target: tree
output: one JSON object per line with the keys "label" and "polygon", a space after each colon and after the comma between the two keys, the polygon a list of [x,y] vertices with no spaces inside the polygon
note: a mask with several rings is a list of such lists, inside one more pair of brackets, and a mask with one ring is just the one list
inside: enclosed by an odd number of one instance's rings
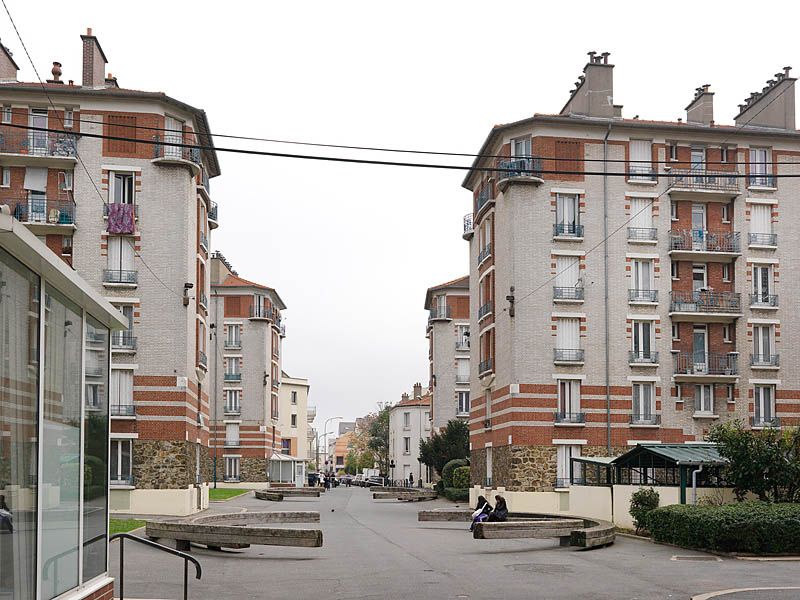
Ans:
{"label": "tree", "polygon": [[372,415],[365,428],[368,436],[367,447],[373,454],[374,462],[378,464],[381,473],[385,475],[389,472],[389,418],[391,407],[387,405],[377,413]]}
{"label": "tree", "polygon": [[749,493],[755,494],[761,501],[782,502],[800,502],[800,428],[791,428],[782,430],[770,428],[759,431],[745,429],[740,421],[717,425],[711,428],[708,437],[709,442],[717,443],[719,454],[730,461],[725,471],[725,479],[733,485],[736,496],[740,501]]}
{"label": "tree", "polygon": [[433,467],[440,477],[444,467],[451,459],[469,458],[469,432],[467,422],[455,419],[450,421],[437,433],[433,433],[429,439],[420,441],[420,461],[427,466]]}

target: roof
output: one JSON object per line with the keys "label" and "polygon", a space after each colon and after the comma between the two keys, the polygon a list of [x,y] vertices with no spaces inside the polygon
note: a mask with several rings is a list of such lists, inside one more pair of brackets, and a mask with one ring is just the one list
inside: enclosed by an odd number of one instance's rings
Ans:
{"label": "roof", "polygon": [[572,460],[578,462],[594,464],[598,464],[606,466],[612,464],[616,457],[607,457],[585,456],[581,456],[579,457],[573,457]]}
{"label": "roof", "polygon": [[412,406],[426,407],[431,405],[431,395],[432,394],[428,393],[418,398],[409,398],[405,400],[402,400],[392,407],[392,410],[403,407],[414,407]]}
{"label": "roof", "polygon": [[247,280],[236,275],[230,275],[227,276],[223,282],[219,284],[215,284],[211,287],[240,288],[254,288],[270,292],[274,295],[281,310],[286,309],[286,306],[275,289],[270,287]]}
{"label": "roof", "polygon": [[428,310],[434,292],[449,289],[469,289],[469,274],[431,287],[427,289],[424,308]]}
{"label": "roof", "polygon": [[720,455],[716,444],[703,444],[639,444],[631,450],[613,460],[611,464],[623,466],[635,461],[641,454],[649,454],[660,458],[666,462],[676,465],[726,465],[729,461]]}

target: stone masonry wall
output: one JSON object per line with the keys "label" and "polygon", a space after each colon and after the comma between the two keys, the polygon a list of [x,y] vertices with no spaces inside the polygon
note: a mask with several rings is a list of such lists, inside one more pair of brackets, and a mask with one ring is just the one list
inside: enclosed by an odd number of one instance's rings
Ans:
{"label": "stone masonry wall", "polygon": [[511,466],[509,478],[504,482],[497,481],[495,485],[500,485],[504,483],[508,491],[541,491],[552,490],[556,477],[556,446],[512,446],[511,451]]}
{"label": "stone masonry wall", "polygon": [[[139,439],[133,441],[133,473],[136,486],[147,489],[182,489],[194,484],[196,468],[195,461],[196,443],[181,441],[153,440],[143,440]],[[201,445],[201,480],[209,481],[212,473],[211,462],[209,457],[208,448]]]}
{"label": "stone masonry wall", "polygon": [[471,485],[483,485],[486,477],[486,471],[485,467],[486,463],[486,452],[484,448],[479,449],[474,449],[470,451],[470,469]]}
{"label": "stone masonry wall", "polygon": [[266,458],[240,457],[240,481],[245,482],[263,482],[267,480],[267,463]]}

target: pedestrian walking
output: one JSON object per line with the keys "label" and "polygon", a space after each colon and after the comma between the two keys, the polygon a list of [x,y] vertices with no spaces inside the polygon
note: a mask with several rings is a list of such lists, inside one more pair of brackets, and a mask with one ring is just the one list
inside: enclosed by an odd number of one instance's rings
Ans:
{"label": "pedestrian walking", "polygon": [[409,473],[408,482],[409,480],[409,487],[413,487],[414,484],[414,480],[413,473]]}

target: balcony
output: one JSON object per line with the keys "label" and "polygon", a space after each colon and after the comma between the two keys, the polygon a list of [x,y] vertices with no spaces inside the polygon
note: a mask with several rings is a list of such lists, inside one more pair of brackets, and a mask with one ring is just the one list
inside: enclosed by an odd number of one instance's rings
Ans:
{"label": "balcony", "polygon": [[760,247],[772,249],[777,247],[777,234],[773,233],[749,233],[748,239],[749,241],[749,247]]}
{"label": "balcony", "polygon": [[755,293],[750,295],[750,305],[751,309],[776,309],[779,304],[779,300],[778,295],[765,293]]}
{"label": "balcony", "polygon": [[635,366],[657,366],[659,363],[659,353],[656,351],[651,351],[633,350],[629,352],[629,364]]}
{"label": "balcony", "polygon": [[633,183],[640,183],[655,184],[658,180],[658,176],[656,170],[651,165],[640,163],[628,165],[627,181]]}
{"label": "balcony", "polygon": [[207,369],[208,365],[208,361],[207,356],[203,351],[198,350],[198,363],[203,369]]}
{"label": "balcony", "polygon": [[181,145],[188,143],[180,133],[179,135],[153,136],[153,158],[151,162],[155,164],[172,165],[179,165],[188,167],[191,171],[194,178],[201,173],[201,159],[200,150],[196,148],[185,147]]}
{"label": "balcony", "polygon": [[455,346],[456,351],[470,351],[470,342],[469,337],[465,339],[461,339],[456,341]]}
{"label": "balcony", "polygon": [[654,304],[658,302],[658,290],[644,289],[629,289],[629,303],[639,303]]}
{"label": "balcony", "polygon": [[536,157],[526,157],[506,157],[497,159],[495,166],[496,170],[495,175],[498,181],[498,185],[504,192],[507,185],[512,182],[516,182],[530,184],[539,184],[543,183],[542,172],[542,162],[540,158]]}
{"label": "balcony", "polygon": [[136,415],[135,407],[133,403],[112,403],[110,406],[110,415],[113,417],[132,417]]}
{"label": "balcony", "polygon": [[750,364],[753,369],[776,369],[780,367],[779,358],[780,354],[750,354]]}
{"label": "balcony", "polygon": [[230,373],[226,372],[224,375],[224,382],[229,383],[242,382],[242,377],[241,373]]}
{"label": "balcony", "polygon": [[230,340],[226,339],[224,343],[224,350],[236,350],[241,349],[241,340],[239,339]]}
{"label": "balcony", "polygon": [[207,235],[204,231],[200,231],[198,236],[199,240],[199,244],[201,248],[207,252],[208,252],[209,248],[209,244]]}
{"label": "balcony", "polygon": [[673,321],[723,322],[739,318],[742,314],[741,299],[741,294],[733,292],[722,292],[700,291],[692,292],[672,291],[670,295],[670,315]]}
{"label": "balcony", "polygon": [[112,350],[135,352],[137,347],[137,337],[134,336],[132,331],[123,331],[119,332],[113,332],[111,335],[111,344]]}
{"label": "balcony", "polygon": [[740,239],[739,232],[712,231],[696,229],[697,230],[670,230],[670,254],[673,258],[706,262],[727,262],[741,254]]}
{"label": "balcony", "polygon": [[493,205],[495,201],[493,195],[492,185],[487,183],[483,185],[479,191],[476,201],[474,214],[475,216],[475,221],[480,216],[484,208],[487,208]]}
{"label": "balcony", "polygon": [[584,425],[586,420],[586,412],[567,412],[559,411],[554,413],[554,422],[558,425]]}
{"label": "balcony", "polygon": [[251,319],[255,319],[270,320],[272,317],[272,312],[268,308],[264,306],[252,305],[249,311],[249,316]]}
{"label": "balcony", "polygon": [[584,349],[572,349],[556,348],[554,351],[554,364],[579,365],[584,363]]}
{"label": "balcony", "polygon": [[470,375],[468,374],[461,373],[457,373],[455,377],[455,382],[458,384],[468,384],[470,381]]}
{"label": "balcony", "polygon": [[440,321],[447,321],[452,319],[451,314],[451,308],[448,306],[437,306],[429,310],[429,322]]}
{"label": "balcony", "polygon": [[481,264],[488,258],[492,255],[492,244],[488,243],[478,254],[477,261],[479,266]]}
{"label": "balcony", "polygon": [[748,188],[758,188],[777,189],[776,178],[773,174],[752,174],[747,176]]}
{"label": "balcony", "polygon": [[668,176],[668,191],[672,197],[682,197],[688,199],[713,201],[718,200],[727,200],[740,194],[739,174],[735,171],[715,171],[698,168],[690,169],[672,169]]}
{"label": "balcony", "polygon": [[489,373],[493,370],[493,361],[491,357],[479,362],[479,377]]}
{"label": "balcony", "polygon": [[215,229],[219,226],[218,215],[218,203],[211,201],[209,204],[208,216],[209,226],[210,229]]}
{"label": "balcony", "polygon": [[473,213],[467,213],[463,218],[463,231],[462,238],[466,240],[472,239],[474,232],[474,228]]}
{"label": "balcony", "polygon": [[584,229],[583,225],[562,223],[556,223],[553,227],[553,237],[558,240],[575,241],[582,241],[584,234]]}
{"label": "balcony", "polygon": [[585,288],[581,286],[563,287],[557,287],[559,286],[553,288],[553,300],[556,302],[584,302],[584,296]]}
{"label": "balcony", "polygon": [[761,416],[757,415],[750,418],[750,423],[752,428],[756,429],[769,428],[780,428],[781,426],[780,418],[775,416]]}
{"label": "balcony", "polygon": [[224,415],[240,415],[241,411],[240,405],[236,404],[232,405],[226,404],[224,408]]}
{"label": "balcony", "polygon": [[51,233],[71,235],[71,230],[76,229],[76,207],[74,202],[70,200],[46,198],[30,198],[14,200],[2,200],[10,205],[12,215],[19,221],[26,224],[34,233],[43,234]]}
{"label": "balcony", "polygon": [[721,354],[717,353],[692,352],[680,352],[675,354],[674,375],[676,380],[701,380],[708,379],[712,381],[729,379],[734,381],[738,375],[738,353]]}
{"label": "balcony", "polygon": [[67,133],[27,130],[4,126],[0,126],[0,153],[17,155],[28,159],[20,162],[24,164],[56,167],[66,165],[72,166],[76,162],[77,150],[77,136],[71,133]]}
{"label": "balcony", "polygon": [[628,227],[627,229],[628,241],[632,243],[653,244],[657,242],[657,228]]}
{"label": "balcony", "polygon": [[630,417],[629,423],[631,427],[656,427],[660,426],[661,420],[661,415],[649,413],[632,413]]}
{"label": "balcony", "polygon": [[134,476],[130,475],[116,475],[112,474],[109,480],[109,484],[112,488],[118,486],[133,487],[135,484]]}
{"label": "balcony", "polygon": [[493,302],[490,300],[481,306],[478,311],[478,319],[479,321],[485,317],[491,314],[493,310]]}
{"label": "balcony", "polygon": [[134,287],[138,285],[138,272],[134,270],[103,270],[103,285],[109,286]]}

